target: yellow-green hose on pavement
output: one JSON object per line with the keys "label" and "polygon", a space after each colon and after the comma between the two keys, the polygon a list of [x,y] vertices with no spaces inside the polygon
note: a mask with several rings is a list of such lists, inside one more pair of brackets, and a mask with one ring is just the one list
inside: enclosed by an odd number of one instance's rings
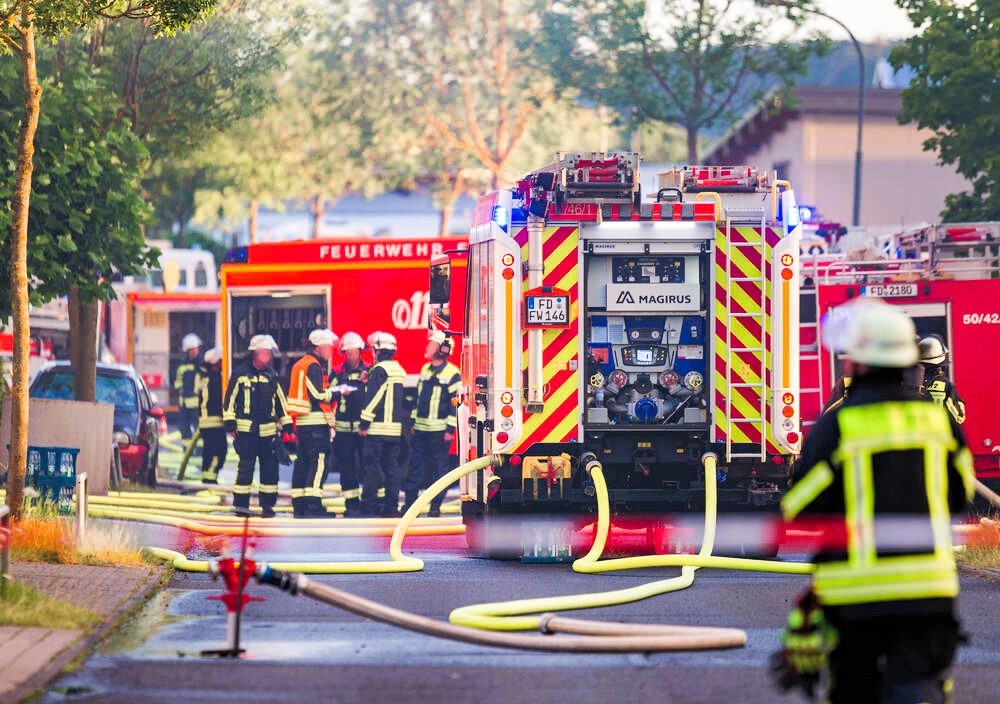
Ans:
{"label": "yellow-green hose on pavement", "polygon": [[192,453],[200,438],[200,428],[196,428],[193,434],[185,448],[178,467],[177,478],[178,481],[183,481],[185,476],[187,465]]}

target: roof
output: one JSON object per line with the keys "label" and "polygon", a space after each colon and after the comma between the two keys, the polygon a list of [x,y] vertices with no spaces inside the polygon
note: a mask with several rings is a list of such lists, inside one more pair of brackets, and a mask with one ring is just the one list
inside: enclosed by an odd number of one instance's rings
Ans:
{"label": "roof", "polygon": [[[743,163],[764,145],[777,133],[783,130],[789,122],[807,115],[855,118],[857,113],[858,88],[808,86],[794,88],[792,106],[783,106],[781,96],[774,92],[750,110],[706,150],[701,159],[702,163],[723,164],[736,164]],[[878,117],[895,119],[902,107],[901,90],[866,88],[864,114],[866,118]]]}

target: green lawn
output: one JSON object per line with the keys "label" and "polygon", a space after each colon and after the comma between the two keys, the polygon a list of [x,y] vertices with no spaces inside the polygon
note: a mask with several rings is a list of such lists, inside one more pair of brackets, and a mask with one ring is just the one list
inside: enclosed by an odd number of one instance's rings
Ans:
{"label": "green lawn", "polygon": [[56,629],[85,629],[100,622],[100,617],[92,612],[46,595],[25,584],[14,581],[8,581],[5,596],[0,599],[0,626],[40,627]]}

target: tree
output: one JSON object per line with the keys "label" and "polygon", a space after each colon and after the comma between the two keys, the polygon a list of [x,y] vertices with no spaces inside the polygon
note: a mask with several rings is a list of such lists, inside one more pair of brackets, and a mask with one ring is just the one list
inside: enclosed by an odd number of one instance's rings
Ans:
{"label": "tree", "polygon": [[215,5],[214,0],[54,0],[0,0],[0,47],[7,53],[13,53],[19,61],[23,105],[18,132],[13,191],[11,199],[10,260],[11,315],[14,339],[11,402],[11,436],[8,475],[8,501],[13,515],[19,515],[22,505],[27,449],[28,412],[28,359],[30,340],[28,309],[29,292],[27,262],[29,214],[33,172],[34,141],[41,111],[42,89],[37,72],[36,36],[57,36],[112,16],[133,15],[149,17],[157,32],[171,32],[201,17]]}
{"label": "tree", "polygon": [[787,90],[795,76],[805,71],[808,57],[825,46],[818,39],[793,39],[806,16],[802,11],[812,0],[792,0],[787,10],[788,32],[776,26],[774,13],[756,7],[752,0],[663,0],[653,3],[643,0],[582,0],[557,4],[546,17],[550,56],[564,58],[551,64],[561,83],[579,89],[584,98],[616,108],[628,126],[654,121],[679,124],[685,131],[689,164],[698,162],[699,138],[704,131],[728,125],[773,90]]}
{"label": "tree", "polygon": [[958,172],[972,183],[972,190],[949,195],[941,214],[944,221],[983,221],[1000,219],[1000,121],[996,118],[1000,98],[1000,42],[997,38],[997,18],[1000,14],[1000,1],[980,0],[961,4],[939,0],[898,0],[919,32],[892,49],[889,61],[897,70],[908,65],[917,73],[910,85],[902,91],[903,109],[899,116],[900,123],[915,122],[919,128],[932,130],[933,135],[923,142],[924,151],[937,151],[939,163],[956,166]]}
{"label": "tree", "polygon": [[558,100],[548,67],[540,61],[542,17],[548,4],[535,0],[419,0],[403,3],[387,0],[373,0],[366,30],[360,34],[367,38],[369,59],[379,74],[397,83],[402,109],[419,125],[429,127],[444,147],[469,156],[489,172],[494,189],[513,176],[512,162],[546,108]]}

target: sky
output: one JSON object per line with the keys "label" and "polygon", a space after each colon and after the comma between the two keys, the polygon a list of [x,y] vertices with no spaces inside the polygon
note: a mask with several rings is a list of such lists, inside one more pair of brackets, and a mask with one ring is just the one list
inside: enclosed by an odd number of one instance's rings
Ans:
{"label": "sky", "polygon": [[[899,8],[894,0],[817,0],[818,7],[824,12],[836,18],[849,27],[859,41],[866,42],[881,39],[898,39],[912,36],[914,30],[904,11]],[[817,28],[830,27],[830,34],[832,38],[846,37],[841,28],[822,18],[812,20]]]}

